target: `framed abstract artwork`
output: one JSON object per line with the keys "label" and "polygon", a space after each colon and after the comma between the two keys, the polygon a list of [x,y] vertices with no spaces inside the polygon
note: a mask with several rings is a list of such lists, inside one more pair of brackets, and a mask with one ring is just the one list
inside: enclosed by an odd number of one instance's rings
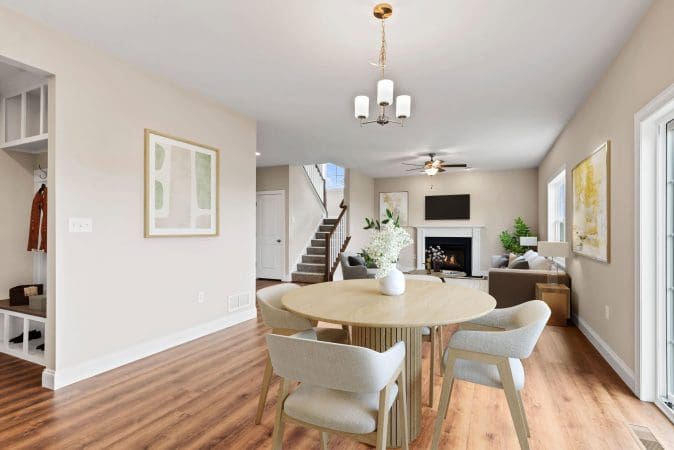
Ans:
{"label": "framed abstract artwork", "polygon": [[401,192],[380,192],[380,197],[379,212],[380,220],[386,219],[386,209],[392,211],[394,217],[399,216],[400,218],[400,225],[405,227],[408,223],[408,191],[403,191]]}
{"label": "framed abstract artwork", "polygon": [[575,166],[572,172],[573,194],[573,225],[572,248],[574,253],[604,262],[610,262],[610,140],[600,146],[588,157]]}
{"label": "framed abstract artwork", "polygon": [[218,194],[219,188],[219,153],[217,149],[190,141],[174,137],[146,129],[145,134],[145,237],[215,236],[219,234]]}

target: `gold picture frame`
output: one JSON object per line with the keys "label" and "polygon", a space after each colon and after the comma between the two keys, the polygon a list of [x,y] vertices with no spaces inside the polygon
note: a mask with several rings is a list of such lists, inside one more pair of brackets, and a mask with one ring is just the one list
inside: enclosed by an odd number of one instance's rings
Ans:
{"label": "gold picture frame", "polygon": [[145,129],[144,143],[145,147],[144,211],[144,234],[145,238],[168,237],[196,237],[219,236],[220,231],[219,208],[220,173],[219,166],[219,149],[192,141],[149,129]]}
{"label": "gold picture frame", "polygon": [[584,256],[601,262],[610,263],[611,245],[611,222],[610,218],[611,210],[611,142],[607,140],[594,150],[591,154],[576,165],[572,170],[572,251],[576,254]]}

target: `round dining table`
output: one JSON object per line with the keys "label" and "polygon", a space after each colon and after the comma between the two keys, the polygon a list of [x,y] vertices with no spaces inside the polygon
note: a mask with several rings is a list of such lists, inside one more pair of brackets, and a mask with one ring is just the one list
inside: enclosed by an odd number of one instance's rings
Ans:
{"label": "round dining table", "polygon": [[[348,326],[352,327],[352,344],[369,348],[381,352],[385,351],[398,342],[405,342],[406,348],[405,363],[409,412],[408,416],[410,439],[415,440],[421,429],[422,387],[421,371],[422,357],[422,326],[439,326],[464,322],[483,316],[495,308],[496,300],[484,291],[456,285],[418,280],[406,280],[406,291],[400,296],[387,296],[380,293],[377,280],[361,279],[319,283],[290,291],[283,296],[282,303],[286,309],[309,319]],[[401,447],[403,428],[395,404],[391,409],[388,442],[389,447]]]}

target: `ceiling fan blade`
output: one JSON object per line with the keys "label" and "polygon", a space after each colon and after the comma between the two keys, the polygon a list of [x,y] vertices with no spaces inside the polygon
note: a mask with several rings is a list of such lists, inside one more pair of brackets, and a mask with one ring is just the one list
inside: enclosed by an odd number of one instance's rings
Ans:
{"label": "ceiling fan blade", "polygon": [[446,172],[447,171],[443,168],[442,167],[438,168],[438,173]]}
{"label": "ceiling fan blade", "polygon": [[461,164],[444,164],[440,167],[447,168],[466,168],[467,166],[467,164],[463,163]]}
{"label": "ceiling fan blade", "polygon": [[423,167],[423,164],[419,164],[411,163],[402,162],[401,164],[410,166]]}
{"label": "ceiling fan blade", "polygon": [[423,173],[423,169],[421,168],[413,168],[411,169],[406,169],[406,171],[422,171]]}

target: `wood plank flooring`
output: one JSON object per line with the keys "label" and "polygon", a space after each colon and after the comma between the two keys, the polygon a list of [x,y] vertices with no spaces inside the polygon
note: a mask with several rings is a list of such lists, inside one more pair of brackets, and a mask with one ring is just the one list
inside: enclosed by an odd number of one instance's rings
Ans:
{"label": "wood plank flooring", "polygon": [[[122,449],[158,448],[201,448],[246,449],[270,448],[278,379],[274,378],[262,424],[256,427],[253,422],[265,358],[264,334],[269,330],[255,319],[55,392],[40,388],[41,368],[0,354],[0,448],[25,449],[117,448]],[[532,433],[531,449],[640,449],[628,429],[628,423],[648,426],[665,448],[674,448],[674,426],[651,404],[639,402],[575,327],[547,327],[533,355],[525,363],[527,381],[522,394]],[[517,438],[502,391],[457,381],[443,431],[441,449],[518,449]],[[283,446],[288,449],[319,449],[319,433],[288,425]],[[436,414],[424,404],[421,434],[411,448],[424,450],[429,447]],[[335,437],[330,443],[331,449],[364,449],[368,447]],[[425,344],[423,375],[427,377],[429,346]],[[436,392],[440,392],[441,377],[435,377]],[[428,387],[425,383],[422,396],[427,399]]]}

